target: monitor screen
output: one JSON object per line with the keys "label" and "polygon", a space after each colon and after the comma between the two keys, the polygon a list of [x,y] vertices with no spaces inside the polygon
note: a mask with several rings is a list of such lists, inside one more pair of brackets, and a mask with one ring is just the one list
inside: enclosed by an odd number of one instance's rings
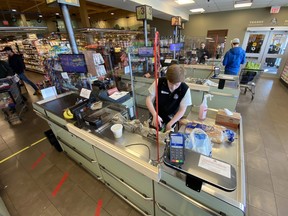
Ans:
{"label": "monitor screen", "polygon": [[183,42],[181,43],[170,44],[170,51],[180,51],[182,47],[183,48],[184,47],[184,43]]}
{"label": "monitor screen", "polygon": [[88,72],[87,67],[85,60],[84,54],[61,54],[57,55],[59,56],[60,63],[64,72],[73,73],[86,73]]}
{"label": "monitor screen", "polygon": [[153,47],[139,47],[138,50],[138,55],[142,57],[153,57],[154,55],[154,51]]}

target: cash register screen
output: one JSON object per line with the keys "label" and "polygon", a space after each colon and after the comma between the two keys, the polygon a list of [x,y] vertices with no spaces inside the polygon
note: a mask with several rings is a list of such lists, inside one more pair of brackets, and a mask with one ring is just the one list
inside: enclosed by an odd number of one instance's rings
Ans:
{"label": "cash register screen", "polygon": [[60,63],[64,72],[71,73],[86,73],[88,72],[84,54],[61,54],[57,55],[59,56]]}

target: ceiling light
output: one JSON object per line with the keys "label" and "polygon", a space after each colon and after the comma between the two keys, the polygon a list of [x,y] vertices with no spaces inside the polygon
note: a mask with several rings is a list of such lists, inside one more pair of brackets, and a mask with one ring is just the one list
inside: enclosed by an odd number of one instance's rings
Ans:
{"label": "ceiling light", "polygon": [[10,10],[13,12],[14,12],[18,11],[15,9]]}
{"label": "ceiling light", "polygon": [[40,17],[40,18],[44,16],[41,14],[39,14],[38,17]]}
{"label": "ceiling light", "polygon": [[234,5],[234,8],[240,8],[247,7],[251,7],[252,3],[252,1],[250,0],[246,1],[236,1]]}
{"label": "ceiling light", "polygon": [[195,9],[191,9],[190,11],[193,13],[201,12],[202,14],[205,10],[202,8],[199,8]]}
{"label": "ceiling light", "polygon": [[195,3],[194,0],[176,0],[175,2],[180,5],[186,4],[190,4]]}
{"label": "ceiling light", "polygon": [[55,13],[56,16],[59,16],[59,13]]}
{"label": "ceiling light", "polygon": [[112,13],[111,11],[111,15],[114,15],[113,11]]}

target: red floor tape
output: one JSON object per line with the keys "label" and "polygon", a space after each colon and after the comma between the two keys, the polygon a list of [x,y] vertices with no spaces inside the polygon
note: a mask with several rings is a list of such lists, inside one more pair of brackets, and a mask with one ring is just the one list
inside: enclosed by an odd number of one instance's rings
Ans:
{"label": "red floor tape", "polygon": [[46,155],[45,153],[41,153],[43,154],[32,164],[31,169],[35,169],[35,168],[42,160]]}
{"label": "red floor tape", "polygon": [[98,200],[97,207],[95,212],[95,216],[100,216],[100,214],[102,206],[102,200],[100,200],[102,199]]}
{"label": "red floor tape", "polygon": [[67,179],[69,174],[66,172],[58,184],[55,188],[52,193],[52,196],[55,197],[63,184],[66,180]]}

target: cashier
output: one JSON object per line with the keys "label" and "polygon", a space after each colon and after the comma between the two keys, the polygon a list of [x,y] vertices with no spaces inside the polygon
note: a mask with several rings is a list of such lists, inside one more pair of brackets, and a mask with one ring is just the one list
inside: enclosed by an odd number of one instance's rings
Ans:
{"label": "cashier", "polygon": [[176,122],[182,118],[186,110],[187,106],[192,105],[190,90],[187,84],[184,83],[185,75],[185,70],[182,66],[174,64],[169,67],[167,71],[166,76],[158,79],[158,115],[156,114],[156,110],[155,108],[156,104],[155,100],[156,96],[155,85],[155,80],[148,90],[149,94],[146,99],[146,104],[152,116],[152,120],[151,124],[155,127],[158,119],[158,124],[160,129],[165,127],[166,131],[167,131],[174,127]]}

